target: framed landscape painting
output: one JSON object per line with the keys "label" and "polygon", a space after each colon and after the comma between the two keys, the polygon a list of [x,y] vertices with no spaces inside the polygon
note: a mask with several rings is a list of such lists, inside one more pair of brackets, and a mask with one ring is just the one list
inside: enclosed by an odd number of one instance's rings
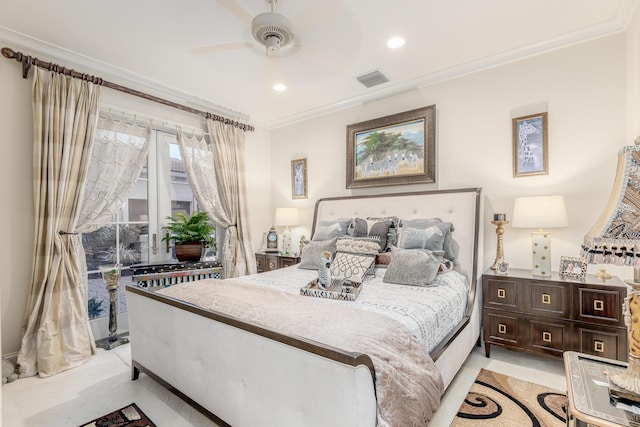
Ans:
{"label": "framed landscape painting", "polygon": [[435,104],[426,107],[349,125],[347,127],[347,161],[346,188],[356,188],[421,183],[434,183],[436,158],[435,147]]}
{"label": "framed landscape painting", "polygon": [[515,118],[512,119],[513,166],[513,176],[517,177],[548,174],[548,135],[547,112]]}

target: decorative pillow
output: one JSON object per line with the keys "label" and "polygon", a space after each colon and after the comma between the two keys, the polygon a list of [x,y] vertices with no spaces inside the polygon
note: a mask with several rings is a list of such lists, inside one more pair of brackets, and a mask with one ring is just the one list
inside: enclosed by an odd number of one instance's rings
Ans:
{"label": "decorative pillow", "polygon": [[324,251],[330,251],[333,257],[336,252],[336,244],[337,238],[321,241],[305,241],[304,244],[301,255],[301,262],[297,268],[317,270],[321,267],[321,256]]}
{"label": "decorative pillow", "polygon": [[[365,219],[361,218],[354,218],[349,227],[348,234],[354,237],[378,237],[380,244],[379,252],[387,251],[393,244],[393,242],[389,242],[389,237],[390,229],[394,223],[391,218],[369,218]],[[392,236],[395,236],[395,227],[392,232]]]}
{"label": "decorative pillow", "polygon": [[434,251],[423,249],[416,249],[410,250],[397,248],[393,250],[391,260],[384,275],[383,282],[398,284],[423,286],[431,284],[437,275],[441,263],[443,259],[444,251]]}
{"label": "decorative pillow", "polygon": [[330,270],[332,279],[336,279],[349,280],[356,283],[362,283],[364,277],[373,271],[375,258],[379,248],[379,243],[377,239],[367,238],[339,238],[336,244],[337,250],[335,257],[331,264]]}
{"label": "decorative pillow", "polygon": [[319,221],[312,239],[312,241],[325,240],[329,240],[338,237],[347,235],[347,231],[350,224],[352,220],[351,218],[341,218],[334,220],[327,220]]}
{"label": "decorative pillow", "polygon": [[337,278],[344,280],[349,280],[355,283],[362,283],[364,277],[365,277],[372,267],[375,259],[375,255],[363,254],[358,254],[343,252],[337,252],[335,257],[332,263],[330,269],[332,281]]}
{"label": "decorative pillow", "polygon": [[[408,249],[420,248],[434,250],[444,250],[444,257],[455,262],[457,257],[453,242],[452,233],[454,230],[453,224],[449,222],[444,222],[437,218],[432,218],[428,219],[403,220],[400,227],[397,247]],[[440,231],[439,233],[432,227],[437,227]]]}

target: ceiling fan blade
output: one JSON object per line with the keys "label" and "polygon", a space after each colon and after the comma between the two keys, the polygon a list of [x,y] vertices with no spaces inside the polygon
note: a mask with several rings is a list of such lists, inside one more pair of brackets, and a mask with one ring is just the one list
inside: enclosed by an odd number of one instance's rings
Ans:
{"label": "ceiling fan blade", "polygon": [[251,14],[241,6],[234,0],[214,0],[232,14],[242,21],[248,25],[250,25],[254,15]]}
{"label": "ceiling fan blade", "polygon": [[186,50],[195,55],[204,55],[233,50],[250,47],[253,47],[254,43],[252,43],[245,41],[239,41],[235,42],[231,42],[219,44],[214,44],[198,46],[191,47]]}

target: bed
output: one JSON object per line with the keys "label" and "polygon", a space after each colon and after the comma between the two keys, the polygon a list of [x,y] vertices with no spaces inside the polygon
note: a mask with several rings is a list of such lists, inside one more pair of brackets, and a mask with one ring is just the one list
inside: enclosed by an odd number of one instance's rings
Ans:
{"label": "bed", "polygon": [[[365,196],[327,198],[316,201],[312,233],[317,236],[324,225],[343,218],[398,218],[407,222],[427,218],[438,218],[454,225],[453,238],[456,251],[455,270],[437,275],[433,286],[421,287],[385,284],[385,267],[376,268],[364,281],[356,301],[338,301],[299,295],[299,289],[318,276],[318,272],[293,266],[272,272],[221,281],[210,279],[170,287],[156,292],[131,286],[127,287],[133,380],[143,371],[209,415],[219,424],[238,426],[327,426],[426,425],[438,404],[440,395],[449,384],[477,341],[480,329],[478,263],[480,188]],[[419,301],[444,298],[445,312],[430,313],[444,326],[425,326],[420,318],[432,309]],[[351,327],[362,326],[366,333],[342,333],[341,318]],[[442,291],[449,286],[456,291]]]}

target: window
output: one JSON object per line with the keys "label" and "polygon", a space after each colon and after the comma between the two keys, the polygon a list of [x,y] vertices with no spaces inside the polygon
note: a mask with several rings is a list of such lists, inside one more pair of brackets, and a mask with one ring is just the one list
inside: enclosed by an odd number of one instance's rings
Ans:
{"label": "window", "polygon": [[189,214],[198,207],[185,172],[175,134],[157,129],[152,132],[148,159],[127,201],[112,221],[94,232],[83,234],[83,240],[89,277],[88,300],[89,318],[94,319],[109,315],[109,297],[98,266],[118,263],[122,265],[122,276],[118,299],[118,313],[126,313],[126,301],[123,283],[131,278],[131,265],[155,262],[170,262],[174,257],[173,248],[161,239],[165,234],[162,229],[167,216],[173,216],[178,212]]}

